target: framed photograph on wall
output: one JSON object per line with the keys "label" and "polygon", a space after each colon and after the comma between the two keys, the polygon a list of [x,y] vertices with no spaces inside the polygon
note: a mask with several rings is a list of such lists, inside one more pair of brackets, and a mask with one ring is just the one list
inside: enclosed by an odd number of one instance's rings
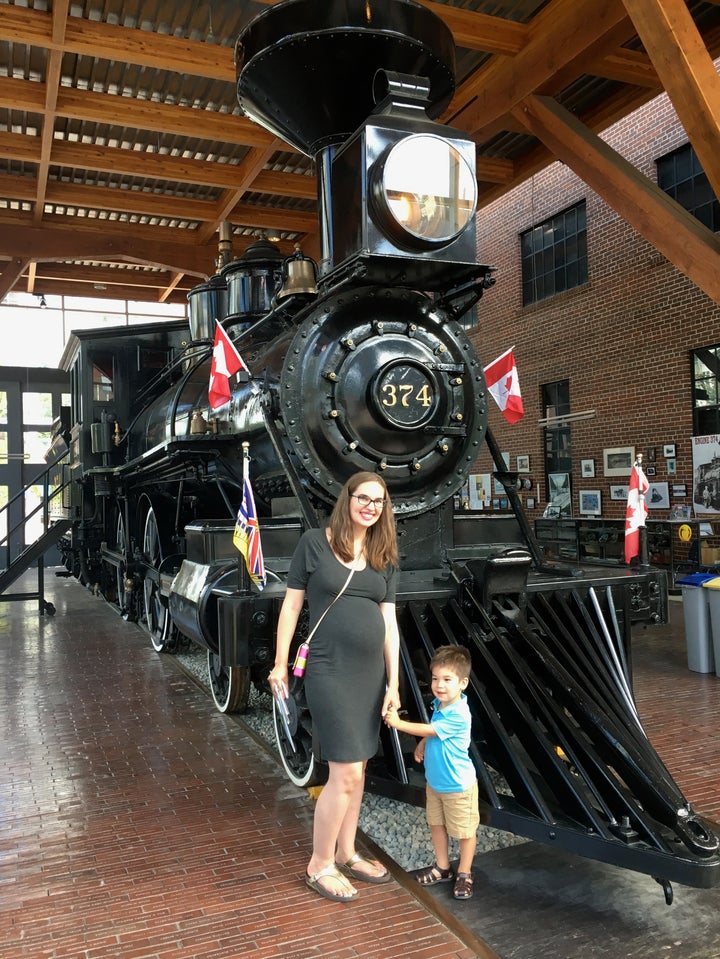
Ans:
{"label": "framed photograph on wall", "polygon": [[674,458],[676,455],[676,444],[665,444],[663,447],[663,456],[666,458]]}
{"label": "framed photograph on wall", "polygon": [[646,495],[646,504],[649,509],[668,509],[670,505],[669,492],[669,487],[667,482],[657,482],[655,483],[650,483],[648,491]]}
{"label": "framed photograph on wall", "polygon": [[610,499],[614,501],[626,501],[628,497],[629,488],[627,484],[624,485],[620,484],[615,484],[609,486],[610,492]]}
{"label": "framed photograph on wall", "polygon": [[517,472],[522,473],[530,473],[530,459],[529,455],[517,455]]}
{"label": "framed photograph on wall", "polygon": [[566,516],[570,516],[572,512],[570,477],[570,473],[549,473],[548,476],[549,507],[552,507],[552,517]]}
{"label": "framed photograph on wall", "polygon": [[647,462],[654,463],[656,459],[656,449],[657,448],[653,447],[646,450],[646,458]]}
{"label": "framed photograph on wall", "polygon": [[609,448],[603,450],[604,476],[629,476],[635,460],[635,451],[634,447],[623,447],[621,448]]}
{"label": "framed photograph on wall", "polygon": [[594,478],[595,474],[595,463],[593,459],[582,459],[581,462],[581,476],[584,478]]}
{"label": "framed photograph on wall", "polygon": [[579,493],[579,512],[583,515],[601,515],[601,490],[581,490]]}
{"label": "framed photograph on wall", "polygon": [[677,470],[676,469],[676,459],[667,459],[667,469],[669,475],[676,475]]}
{"label": "framed photograph on wall", "polygon": [[490,473],[482,474],[470,474],[469,479],[469,496],[468,507],[472,510],[477,510],[489,507],[491,496],[491,480],[492,478]]}

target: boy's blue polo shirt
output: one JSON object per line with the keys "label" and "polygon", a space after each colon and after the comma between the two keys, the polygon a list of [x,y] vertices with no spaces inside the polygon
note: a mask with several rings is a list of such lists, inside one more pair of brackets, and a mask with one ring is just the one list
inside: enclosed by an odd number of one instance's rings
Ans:
{"label": "boy's blue polo shirt", "polygon": [[471,734],[471,717],[465,694],[461,694],[458,701],[441,709],[438,699],[433,699],[431,723],[437,735],[426,739],[424,762],[427,781],[436,792],[459,792],[470,788],[477,778],[475,768],[468,754]]}

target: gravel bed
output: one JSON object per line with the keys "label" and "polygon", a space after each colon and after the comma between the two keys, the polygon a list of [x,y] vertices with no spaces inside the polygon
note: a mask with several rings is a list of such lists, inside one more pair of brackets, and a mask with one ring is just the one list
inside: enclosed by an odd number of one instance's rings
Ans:
{"label": "gravel bed", "polygon": [[[425,818],[424,809],[370,793],[365,793],[361,810],[359,825],[363,833],[369,837],[407,872],[434,862],[434,854]],[[275,744],[271,697],[252,688],[248,708],[242,715],[243,721],[258,735],[271,744]],[[206,651],[190,643],[191,649],[174,654],[177,660],[209,692]],[[526,841],[507,832],[480,825],[477,836],[477,855]],[[457,859],[459,854],[457,844],[453,839],[451,847],[451,859]]]}

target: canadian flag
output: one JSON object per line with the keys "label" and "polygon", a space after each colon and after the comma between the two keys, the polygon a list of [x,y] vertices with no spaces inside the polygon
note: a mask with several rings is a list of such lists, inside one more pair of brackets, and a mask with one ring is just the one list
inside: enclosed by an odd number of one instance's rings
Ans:
{"label": "canadian flag", "polygon": [[632,468],[629,484],[627,505],[624,549],[625,555],[625,561],[628,565],[633,558],[640,554],[640,537],[639,528],[645,525],[645,519],[647,515],[645,496],[649,488],[649,483],[638,460]]}
{"label": "canadian flag", "polygon": [[236,348],[217,320],[208,392],[208,398],[212,408],[216,409],[228,402],[231,397],[229,378],[240,370],[248,370]]}
{"label": "canadian flag", "polygon": [[514,348],[512,347],[483,369],[488,389],[505,417],[511,423],[515,423],[523,417],[524,411],[514,353]]}

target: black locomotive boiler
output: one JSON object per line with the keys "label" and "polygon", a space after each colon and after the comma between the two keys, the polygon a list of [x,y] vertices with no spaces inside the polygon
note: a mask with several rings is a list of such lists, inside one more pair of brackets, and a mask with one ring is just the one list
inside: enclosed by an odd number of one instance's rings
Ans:
{"label": "black locomotive boiler", "polygon": [[[384,477],[393,499],[402,559],[397,609],[401,632],[402,699],[411,717],[427,721],[430,658],[436,646],[458,642],[470,648],[474,668],[467,694],[473,714],[473,755],[481,786],[484,823],[660,878],[671,900],[670,880],[704,887],[718,882],[718,839],[681,793],[645,736],[632,696],[629,648],[631,625],[665,620],[667,595],[664,572],[650,570],[568,569],[545,562],[538,548],[490,430],[482,364],[466,328],[484,291],[492,286],[492,268],[476,262],[475,144],[461,132],[436,123],[454,90],[454,44],[442,20],[412,0],[285,0],[251,22],[236,42],[238,97],[244,112],[316,161],[322,254],[315,270],[299,253],[285,260],[273,244],[260,240],[189,294],[191,321],[74,333],[62,363],[72,374],[72,406],[64,434],[67,445],[65,507],[74,524],[66,546],[67,564],[82,580],[114,601],[123,614],[144,624],[157,651],[171,650],[179,633],[206,647],[214,700],[221,711],[244,709],[252,682],[262,690],[273,658],[274,632],[290,557],[304,529],[322,524],[345,479],[356,470],[376,471]],[[422,777],[412,762],[412,744],[383,728],[378,755],[368,768],[368,787],[413,802],[422,802]],[[262,592],[252,585],[231,539],[242,493],[243,443],[248,445],[268,583]],[[513,510],[502,516],[455,515],[452,503],[487,444]],[[292,700],[291,739],[277,723],[278,748],[288,775],[300,786],[323,776],[311,753],[311,722],[298,687]],[[213,411],[207,397],[215,319],[222,321],[251,372],[235,381],[230,402]]]}

